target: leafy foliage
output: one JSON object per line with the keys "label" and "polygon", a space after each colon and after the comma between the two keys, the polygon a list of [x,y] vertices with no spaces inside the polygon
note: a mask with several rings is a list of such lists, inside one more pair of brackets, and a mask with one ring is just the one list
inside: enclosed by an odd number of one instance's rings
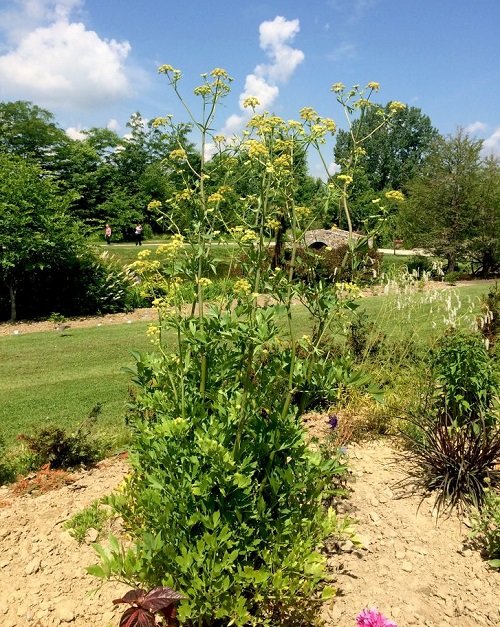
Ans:
{"label": "leafy foliage", "polygon": [[185,598],[180,594],[167,587],[163,586],[155,588],[147,593],[143,590],[139,589],[129,591],[121,598],[113,601],[114,604],[126,603],[132,606],[123,613],[120,622],[120,627],[156,627],[155,613],[159,613],[162,617],[165,627],[171,627],[178,624],[175,620],[176,607],[175,603]]}
{"label": "leafy foliage", "polygon": [[94,529],[101,534],[105,522],[109,517],[109,511],[104,508],[101,501],[96,500],[87,507],[73,515],[69,520],[64,523],[64,528],[69,530],[70,535],[74,537],[79,544],[83,543],[87,534],[90,529]]}
{"label": "leafy foliage", "polygon": [[405,430],[404,434],[409,442],[418,482],[428,490],[437,490],[437,510],[478,506],[483,502],[485,486],[496,485],[500,480],[498,461],[500,454],[500,430],[498,410],[498,375],[479,335],[456,331],[443,336],[431,358],[430,392],[414,415],[405,419],[415,428]]}
{"label": "leafy foliage", "polygon": [[490,564],[493,568],[500,569],[500,494],[496,491],[490,488],[486,488],[484,492],[484,499],[480,508],[472,511],[472,529],[471,536],[481,543],[488,558]]}
{"label": "leafy foliage", "polygon": [[64,430],[56,425],[50,425],[40,428],[33,435],[21,434],[19,438],[37,458],[39,467],[48,463],[54,469],[68,469],[81,466],[90,467],[99,459],[103,458],[103,443],[91,438],[91,432],[101,410],[101,405],[97,404],[92,410],[87,418],[81,424],[75,433],[69,434]]}

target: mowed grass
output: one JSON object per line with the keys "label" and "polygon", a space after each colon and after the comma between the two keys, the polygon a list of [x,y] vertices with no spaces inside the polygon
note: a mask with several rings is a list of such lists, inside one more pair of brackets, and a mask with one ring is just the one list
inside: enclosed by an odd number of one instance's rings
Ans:
{"label": "mowed grass", "polygon": [[[34,429],[47,424],[56,424],[71,430],[75,429],[97,403],[102,403],[102,412],[95,431],[119,442],[126,434],[125,418],[128,387],[132,384],[130,373],[124,372],[122,368],[133,365],[132,351],[147,352],[153,348],[146,334],[147,321],[128,324],[69,329],[62,335],[53,331],[0,337],[0,433],[10,445],[19,433],[32,433]],[[425,293],[418,293],[408,299],[404,312],[397,309],[397,297],[393,295],[368,297],[359,301],[360,309],[365,309],[375,326],[375,332],[387,334],[388,339],[404,341],[410,337],[423,342],[431,342],[445,327],[442,308],[437,302],[425,302]],[[492,284],[472,284],[449,289],[459,297],[463,311],[479,312],[480,297],[488,292]],[[305,308],[298,304],[293,306],[294,328],[297,337],[310,332],[310,321]],[[439,302],[447,297],[444,291]]]}
{"label": "mowed grass", "polygon": [[146,335],[147,322],[129,324],[70,329],[63,334],[52,331],[0,337],[0,434],[11,444],[19,433],[32,433],[34,429],[49,424],[56,424],[69,430],[76,428],[98,402],[102,404],[102,410],[95,431],[112,438],[122,438],[125,432],[125,404],[127,400],[127,389],[131,382],[131,376],[123,371],[123,367],[133,365],[132,351],[149,351],[152,345]]}

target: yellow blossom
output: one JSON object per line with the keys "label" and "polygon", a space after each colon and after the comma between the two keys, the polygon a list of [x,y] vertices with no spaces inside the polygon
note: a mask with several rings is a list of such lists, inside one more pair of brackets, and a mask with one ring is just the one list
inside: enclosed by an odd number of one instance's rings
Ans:
{"label": "yellow blossom", "polygon": [[206,84],[199,86],[194,89],[193,92],[196,96],[202,96],[202,97],[210,95],[212,92],[210,85]]}
{"label": "yellow blossom", "polygon": [[379,92],[380,88],[380,84],[377,82],[369,82],[367,86],[367,88],[372,90],[376,92]]}
{"label": "yellow blossom", "polygon": [[389,109],[391,113],[395,113],[399,111],[404,110],[406,109],[406,105],[398,101],[394,101],[389,104]]}
{"label": "yellow blossom", "polygon": [[259,102],[258,98],[250,96],[244,99],[242,105],[245,108],[250,108],[254,109],[259,106],[260,102]]}
{"label": "yellow blossom", "polygon": [[405,197],[403,193],[400,191],[396,190],[387,191],[385,195],[387,199],[397,201],[395,202],[400,202],[404,201]]}
{"label": "yellow blossom", "polygon": [[203,277],[202,277],[197,280],[198,285],[204,286],[204,287],[208,286],[212,284],[212,282],[209,278]]}
{"label": "yellow blossom", "polygon": [[353,180],[352,176],[343,174],[340,174],[336,177],[340,180],[344,181],[346,186],[347,185],[352,184]]}
{"label": "yellow blossom", "polygon": [[148,205],[148,209],[152,210],[160,208],[162,205],[162,203],[161,202],[157,200],[152,200]]}
{"label": "yellow blossom", "polygon": [[214,204],[216,204],[224,200],[222,193],[217,192],[212,193],[207,199],[207,203]]}
{"label": "yellow blossom", "polygon": [[250,282],[246,279],[239,279],[234,283],[233,287],[233,291],[235,294],[239,294],[243,295],[252,293],[251,292],[251,286]]}
{"label": "yellow blossom", "polygon": [[249,140],[246,144],[248,149],[248,153],[250,158],[255,158],[264,157],[268,155],[268,148],[262,143],[256,140]]}
{"label": "yellow blossom", "polygon": [[297,217],[297,218],[301,219],[309,217],[311,214],[311,210],[309,207],[303,206],[296,206],[295,209],[295,213]]}
{"label": "yellow blossom", "polygon": [[340,93],[345,89],[345,85],[342,83],[338,82],[338,83],[333,84],[331,88],[331,91],[335,93]]}
{"label": "yellow blossom", "polygon": [[210,72],[210,76],[212,76],[212,78],[221,78],[227,80],[232,80],[228,75],[226,70],[225,70],[221,68],[215,68]]}
{"label": "yellow blossom", "polygon": [[182,161],[186,159],[186,153],[184,149],[176,149],[172,151],[171,151],[169,155],[169,158],[173,161]]}
{"label": "yellow blossom", "polygon": [[278,220],[274,219],[269,219],[266,223],[266,227],[273,231],[277,230],[280,226],[280,222]]}
{"label": "yellow blossom", "polygon": [[325,127],[330,133],[335,133],[337,125],[336,125],[335,121],[329,118],[322,118],[321,121],[322,123]]}
{"label": "yellow blossom", "polygon": [[151,254],[151,250],[147,249],[140,251],[137,256],[139,260],[140,259],[144,259],[150,256]]}
{"label": "yellow blossom", "polygon": [[163,74],[178,72],[178,70],[175,70],[172,65],[165,64],[158,67],[158,73],[165,73]]}
{"label": "yellow blossom", "polygon": [[305,120],[308,121],[315,121],[318,117],[318,116],[315,110],[310,107],[303,107],[299,112],[300,117]]}

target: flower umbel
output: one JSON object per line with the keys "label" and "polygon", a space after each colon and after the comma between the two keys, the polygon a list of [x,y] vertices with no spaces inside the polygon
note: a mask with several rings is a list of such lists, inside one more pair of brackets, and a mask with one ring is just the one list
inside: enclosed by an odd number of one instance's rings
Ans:
{"label": "flower umbel", "polygon": [[375,608],[369,609],[371,610],[366,609],[361,612],[357,617],[357,627],[397,627],[396,623],[395,623],[384,616]]}

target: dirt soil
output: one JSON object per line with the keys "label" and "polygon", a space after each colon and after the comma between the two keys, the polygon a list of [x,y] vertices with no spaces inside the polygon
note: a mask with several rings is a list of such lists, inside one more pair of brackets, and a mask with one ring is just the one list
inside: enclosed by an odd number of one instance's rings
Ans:
{"label": "dirt soil", "polygon": [[[413,625],[433,627],[455,626],[500,625],[500,574],[490,569],[477,550],[470,548],[467,538],[469,528],[455,517],[436,520],[432,499],[422,499],[416,494],[403,499],[397,484],[406,473],[399,453],[387,439],[360,445],[348,446],[348,456],[353,475],[352,495],[344,504],[345,513],[358,520],[357,530],[362,543],[361,549],[347,541],[329,555],[328,563],[338,589],[338,597],[324,606],[323,614],[327,627],[355,627],[355,616],[365,607],[376,607],[402,627]],[[63,527],[64,522],[98,498],[108,494],[118,486],[127,470],[126,460],[114,459],[101,463],[96,469],[76,474],[73,482],[55,491],[40,495],[15,496],[10,488],[0,487],[0,624],[5,627],[70,625],[74,627],[105,627],[118,625],[120,612],[111,602],[128,590],[123,585],[110,583],[91,595],[100,582],[84,572],[84,567],[97,561],[90,543],[96,539],[92,530],[81,546]]]}

